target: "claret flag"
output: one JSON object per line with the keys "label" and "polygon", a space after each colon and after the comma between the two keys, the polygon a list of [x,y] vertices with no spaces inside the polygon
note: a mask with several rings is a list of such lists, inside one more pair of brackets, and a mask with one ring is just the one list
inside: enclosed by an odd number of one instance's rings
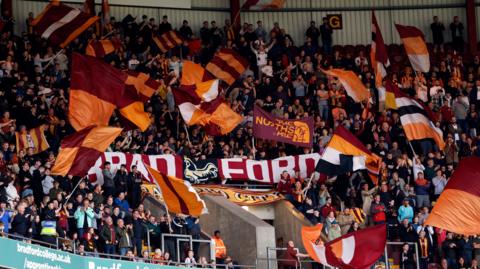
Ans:
{"label": "claret flag", "polygon": [[114,52],[119,49],[121,46],[121,42],[115,39],[111,39],[113,40],[91,40],[88,44],[86,50],[86,55],[95,57],[99,58],[103,58],[104,56]]}
{"label": "claret flag", "polygon": [[122,128],[90,126],[79,131],[64,138],[61,143],[61,148],[51,172],[55,175],[59,175],[63,176],[70,175],[84,177],[88,171],[95,163],[100,156],[122,131]]}
{"label": "claret flag", "polygon": [[171,30],[161,35],[162,36],[155,35],[154,34],[152,38],[155,43],[162,53],[166,53],[167,52],[171,49],[182,44],[183,43],[183,39],[180,34],[175,31]]}

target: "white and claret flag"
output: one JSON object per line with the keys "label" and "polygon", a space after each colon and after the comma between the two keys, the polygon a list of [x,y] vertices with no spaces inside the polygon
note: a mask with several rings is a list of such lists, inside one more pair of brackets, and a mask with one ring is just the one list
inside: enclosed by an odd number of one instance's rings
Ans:
{"label": "white and claret flag", "polygon": [[246,0],[242,7],[242,9],[249,10],[257,10],[274,9],[278,9],[283,8],[284,4],[285,4],[285,0]]}
{"label": "white and claret flag", "polygon": [[312,259],[326,266],[348,269],[361,269],[370,268],[383,255],[386,242],[386,224],[378,225],[351,233],[346,234],[332,241],[324,243],[320,238],[322,227],[322,223],[312,227],[302,227],[302,242],[307,252]]}
{"label": "white and claret flag", "polygon": [[372,11],[372,39],[370,56],[373,69],[375,73],[375,84],[377,88],[382,87],[382,83],[383,79],[387,74],[386,69],[390,64],[388,56],[386,47],[382,36],[381,31],[378,25],[374,11]]}
{"label": "white and claret flag", "polygon": [[99,19],[99,17],[87,14],[78,9],[73,8],[56,1],[49,3],[43,11],[36,17],[32,23],[37,33],[43,38],[47,39],[53,45],[57,45],[63,48],[65,47]]}
{"label": "white and claret flag", "polygon": [[443,139],[443,133],[440,128],[436,127],[432,120],[432,116],[428,114],[427,108],[417,101],[400,92],[397,87],[391,87],[391,89],[394,93],[396,106],[399,114],[402,125],[408,140],[433,139],[440,149],[443,150],[445,146]]}
{"label": "white and claret flag", "polygon": [[168,211],[177,214],[182,214],[197,217],[208,212],[205,203],[188,181],[165,175],[145,164],[145,166],[148,172],[155,181],[162,194],[163,199],[168,209]]}
{"label": "white and claret flag", "polygon": [[327,70],[321,69],[325,74],[330,76],[337,77],[340,81],[349,96],[357,103],[366,100],[370,97],[370,93],[368,89],[364,86],[362,82],[356,74],[352,71],[345,70],[339,69],[331,69]]}
{"label": "white and claret flag", "polygon": [[480,234],[480,203],[480,157],[469,157],[461,160],[457,168],[448,182],[445,188],[427,219],[426,224],[463,235],[476,235]]}
{"label": "white and claret flag", "polygon": [[418,28],[411,26],[407,26],[395,24],[397,30],[403,43],[405,49],[412,67],[415,71],[424,72],[429,72],[430,68],[430,63],[429,54],[425,40],[424,35]]}
{"label": "white and claret flag", "polygon": [[342,126],[338,126],[335,130],[333,135],[316,166],[316,171],[330,176],[363,169],[367,169],[371,177],[376,185],[379,172],[381,160],[382,159],[367,149],[355,136]]}
{"label": "white and claret flag", "polygon": [[175,101],[184,120],[189,125],[201,125],[209,135],[216,136],[223,135],[231,132],[238,124],[242,122],[243,117],[231,109],[222,97],[218,96],[218,92],[219,80],[216,79],[203,82],[199,82],[193,85],[182,85],[172,91],[174,96]]}

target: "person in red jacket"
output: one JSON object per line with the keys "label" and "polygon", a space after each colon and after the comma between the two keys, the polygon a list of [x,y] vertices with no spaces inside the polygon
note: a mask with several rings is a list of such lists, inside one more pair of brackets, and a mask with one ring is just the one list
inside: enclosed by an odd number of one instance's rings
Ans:
{"label": "person in red jacket", "polygon": [[382,224],[386,222],[386,206],[381,202],[381,198],[379,194],[376,194],[374,200],[371,205],[370,212],[373,221],[375,225],[380,224]]}

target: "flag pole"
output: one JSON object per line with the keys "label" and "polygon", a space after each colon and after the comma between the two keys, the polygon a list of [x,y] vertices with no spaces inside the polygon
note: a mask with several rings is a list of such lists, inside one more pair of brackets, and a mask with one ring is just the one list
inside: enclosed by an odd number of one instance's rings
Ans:
{"label": "flag pole", "polygon": [[252,136],[252,147],[253,157],[255,160],[256,156],[256,153],[255,140],[254,136]]}
{"label": "flag pole", "polygon": [[184,129],[185,129],[188,142],[191,144],[190,137],[189,136],[189,132],[187,127],[185,123],[184,124]]}
{"label": "flag pole", "polygon": [[70,194],[66,199],[64,203],[64,204],[68,204],[67,203],[71,197],[74,193],[76,189],[77,189],[79,185],[87,176],[84,176],[84,177],[80,179]]}
{"label": "flag pole", "polygon": [[45,69],[43,70],[47,69],[50,66],[59,55],[65,51],[66,50],[62,48],[62,49],[55,54],[49,61],[46,66],[41,69]]}

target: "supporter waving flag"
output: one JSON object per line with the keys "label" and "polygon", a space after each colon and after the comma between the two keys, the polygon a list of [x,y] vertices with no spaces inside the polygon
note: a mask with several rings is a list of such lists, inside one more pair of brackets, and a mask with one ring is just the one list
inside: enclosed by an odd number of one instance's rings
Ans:
{"label": "supporter waving flag", "polygon": [[78,9],[73,8],[56,1],[55,1],[48,4],[46,8],[33,20],[32,24],[39,35],[43,38],[49,40],[51,44],[60,46],[61,48],[65,47],[99,19],[98,17],[85,13]]}
{"label": "supporter waving flag", "polygon": [[425,42],[424,34],[417,28],[412,26],[407,26],[396,24],[394,24],[401,38],[409,59],[412,66],[415,71],[424,72],[429,72],[430,68],[430,62],[428,50],[427,46]]}
{"label": "supporter waving flag", "polygon": [[480,234],[480,166],[480,157],[469,157],[460,161],[459,165],[448,182],[444,190],[441,194],[431,213],[426,220],[425,225],[429,225],[463,235],[476,235]]}
{"label": "supporter waving flag", "polygon": [[383,255],[387,237],[387,231],[385,223],[358,231],[346,234],[332,241],[324,243],[320,237],[322,229],[322,225],[318,224],[313,227],[302,227],[302,239],[305,249],[312,259],[326,266],[333,267],[355,269],[362,269],[369,268]]}
{"label": "supporter waving flag", "polygon": [[364,86],[362,82],[356,74],[352,71],[345,70],[339,69],[333,69],[327,70],[321,69],[325,74],[330,76],[337,77],[340,81],[349,96],[356,102],[361,102],[368,99],[370,95],[369,90]]}
{"label": "supporter waving flag", "polygon": [[381,159],[365,147],[359,139],[342,126],[338,126],[335,130],[333,135],[326,147],[319,162],[317,163],[316,170],[321,173],[329,175],[336,175],[363,169],[367,169],[372,176],[372,180],[376,181],[376,177],[379,173]]}
{"label": "supporter waving flag", "polygon": [[88,171],[95,163],[100,156],[122,131],[122,128],[90,126],[66,137],[62,141],[60,150],[51,172],[54,175],[59,175],[63,176],[70,175],[84,177]]}
{"label": "supporter waving flag", "polygon": [[212,60],[207,64],[206,69],[217,78],[222,80],[231,85],[240,77],[249,65],[248,61],[245,59],[232,49],[224,48],[217,52],[214,56]]}
{"label": "supporter waving flag", "polygon": [[395,95],[395,102],[400,118],[404,130],[408,140],[433,139],[440,149],[443,150],[445,146],[445,142],[443,140],[443,133],[441,129],[435,126],[432,120],[431,116],[422,104],[400,92],[397,87],[392,86],[392,90]]}
{"label": "supporter waving flag", "polygon": [[208,212],[205,202],[203,201],[195,190],[188,181],[165,175],[145,164],[145,166],[148,172],[155,181],[162,194],[163,199],[168,211],[177,214],[182,214],[197,217]]}

